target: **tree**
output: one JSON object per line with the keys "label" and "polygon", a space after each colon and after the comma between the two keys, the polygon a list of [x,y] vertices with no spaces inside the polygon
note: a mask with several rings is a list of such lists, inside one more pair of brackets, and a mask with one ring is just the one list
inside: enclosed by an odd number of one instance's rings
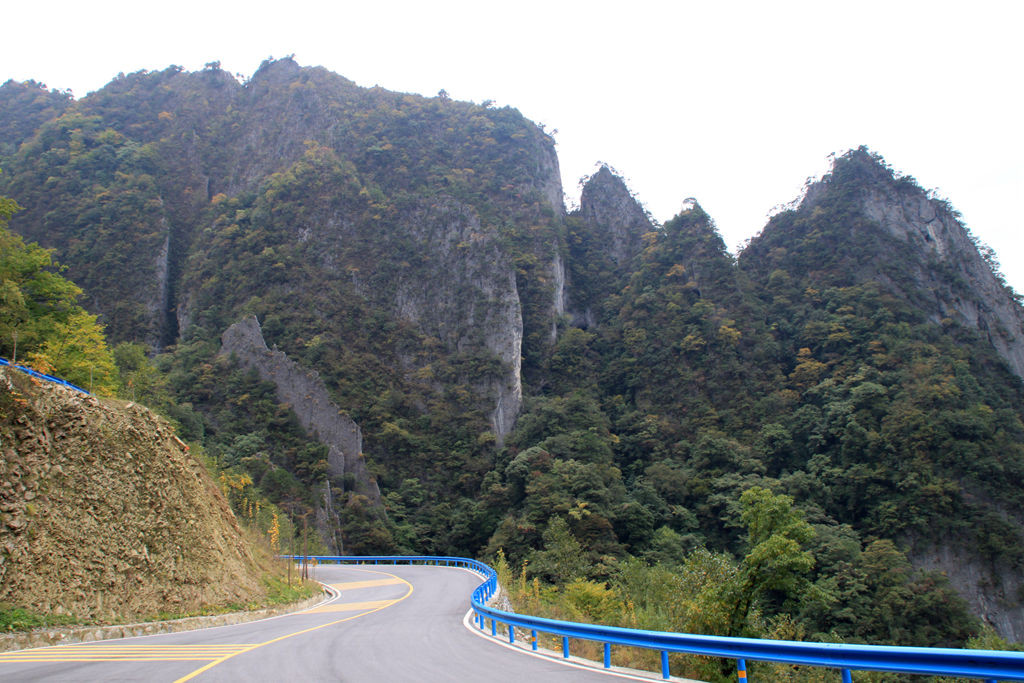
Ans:
{"label": "tree", "polygon": [[808,584],[806,575],[814,565],[813,555],[802,547],[813,535],[813,530],[799,510],[793,508],[793,499],[786,495],[778,495],[762,487],[754,487],[744,492],[740,498],[742,522],[747,526],[749,551],[742,561],[735,581],[725,586],[723,596],[731,606],[729,635],[740,635],[746,632],[751,611],[759,601],[785,602],[797,598],[800,588]]}
{"label": "tree", "polygon": [[544,549],[534,552],[532,556],[532,572],[554,583],[565,584],[585,577],[588,564],[581,545],[572,532],[565,518],[559,516],[552,519],[543,535]]}
{"label": "tree", "polygon": [[14,355],[16,344],[20,343],[23,350],[36,348],[51,331],[53,324],[67,318],[81,290],[49,269],[52,265],[51,251],[44,249],[33,243],[26,244],[22,237],[7,230],[8,219],[20,208],[13,200],[0,196],[0,349],[8,356]]}
{"label": "tree", "polygon": [[0,196],[0,352],[12,358],[16,355],[27,359],[41,371],[54,373],[71,382],[84,387],[93,386],[99,393],[112,394],[117,387],[117,370],[97,318],[83,309],[76,303],[83,290],[59,275],[61,266],[52,261],[52,251],[27,242],[7,229],[8,220],[19,207],[13,200]]}
{"label": "tree", "polygon": [[28,354],[29,364],[41,369],[45,368],[72,383],[104,395],[113,395],[117,389],[118,372],[112,355],[107,346],[103,330],[95,316],[83,310],[78,310],[71,314],[66,322],[55,324],[52,335],[45,340],[38,350]]}
{"label": "tree", "polygon": [[112,351],[125,397],[134,401],[139,400],[151,407],[165,406],[170,402],[167,393],[168,388],[166,380],[148,356],[149,346],[136,342],[123,342],[114,347]]}

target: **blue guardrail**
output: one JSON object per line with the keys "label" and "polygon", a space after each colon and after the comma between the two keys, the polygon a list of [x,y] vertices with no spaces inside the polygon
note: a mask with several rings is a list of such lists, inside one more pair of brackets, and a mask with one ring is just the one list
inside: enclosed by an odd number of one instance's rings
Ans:
{"label": "blue guardrail", "polygon": [[66,381],[60,378],[36,371],[26,366],[13,364],[8,360],[4,358],[0,358],[0,366],[10,367],[33,377],[61,385],[90,396],[90,392]]}
{"label": "blue guardrail", "polygon": [[470,601],[476,627],[485,632],[489,621],[490,635],[497,639],[501,625],[509,642],[515,643],[516,628],[529,630],[531,648],[536,651],[538,632],[562,637],[562,657],[569,658],[570,639],[592,640],[604,644],[604,668],[611,668],[611,649],[614,645],[646,648],[661,651],[661,677],[669,679],[668,653],[688,653],[736,660],[739,680],[746,681],[746,661],[765,661],[840,669],[843,683],[852,683],[851,671],[864,670],[926,675],[954,676],[989,681],[1024,681],[1024,653],[1005,651],[860,645],[754,639],[649,631],[547,619],[503,611],[486,605],[498,590],[496,571],[488,565],[470,558],[436,556],[286,556],[301,562],[305,559],[327,564],[417,564],[464,567],[480,574],[484,580],[472,593]]}

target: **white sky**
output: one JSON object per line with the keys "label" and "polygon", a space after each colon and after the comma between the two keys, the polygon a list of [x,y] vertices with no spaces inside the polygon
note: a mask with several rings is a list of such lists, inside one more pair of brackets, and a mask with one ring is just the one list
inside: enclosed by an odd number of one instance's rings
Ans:
{"label": "white sky", "polygon": [[431,95],[444,88],[456,99],[511,105],[556,134],[565,190],[572,202],[578,199],[577,181],[603,160],[618,170],[657,220],[668,220],[691,195],[710,213],[731,249],[761,230],[771,209],[797,197],[806,179],[828,170],[827,155],[865,144],[927,189],[936,189],[959,209],[972,232],[995,249],[1010,284],[1024,293],[1024,234],[1019,203],[1024,193],[1024,3],[1014,0],[897,0],[742,2],[519,0],[513,2],[360,0],[266,2],[180,1],[168,3],[55,1],[9,3],[0,13],[4,26],[0,47],[0,81],[35,79],[82,96],[101,87],[118,73],[180,65],[191,71],[218,59],[225,69],[250,77],[263,59],[294,54],[300,65],[323,66],[363,85]]}

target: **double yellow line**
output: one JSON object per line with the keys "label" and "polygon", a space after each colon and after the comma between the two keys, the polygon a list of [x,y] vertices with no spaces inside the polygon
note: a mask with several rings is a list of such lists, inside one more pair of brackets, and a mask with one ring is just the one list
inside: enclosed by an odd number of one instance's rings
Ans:
{"label": "double yellow line", "polygon": [[[380,601],[381,605],[361,613],[291,633],[226,654],[185,676],[178,679],[173,683],[184,683],[234,657],[283,640],[321,629],[374,613],[397,603],[409,597],[413,592],[414,588],[409,582],[395,575],[380,571],[358,569],[363,571],[384,574],[395,580],[386,580],[386,583],[394,583],[398,582],[406,584],[408,591],[398,599],[385,601]],[[382,582],[373,581],[360,583],[376,585],[383,585]]]}
{"label": "double yellow line", "polygon": [[161,645],[152,641],[143,643],[97,642],[41,648],[0,654],[0,663],[112,662],[183,661],[208,661],[205,665],[174,682],[183,683],[234,657],[280,641],[361,617],[387,608],[409,597],[415,588],[408,581],[390,573],[373,570],[354,568],[358,571],[382,574],[390,578],[332,584],[331,588],[348,590],[403,583],[409,588],[404,595],[396,599],[346,603],[339,603],[337,599],[295,614],[306,614],[361,611],[356,614],[291,633],[261,643],[249,644],[223,644]]}
{"label": "double yellow line", "polygon": [[0,663],[80,662],[145,661],[206,661],[248,649],[251,644],[193,645],[113,644],[107,643],[88,643],[36,649],[0,654]]}

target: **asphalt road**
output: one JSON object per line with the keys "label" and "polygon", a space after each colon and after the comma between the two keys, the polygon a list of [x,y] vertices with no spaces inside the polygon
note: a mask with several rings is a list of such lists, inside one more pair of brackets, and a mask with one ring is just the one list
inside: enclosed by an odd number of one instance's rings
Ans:
{"label": "asphalt road", "polygon": [[35,681],[166,681],[174,683],[228,681],[436,681],[475,680],[493,682],[599,681],[608,683],[625,678],[594,669],[569,666],[556,658],[542,658],[509,648],[464,626],[469,594],[482,580],[467,570],[447,567],[382,565],[375,567],[322,566],[315,569],[316,578],[339,591],[335,598],[309,610],[245,624],[163,635],[0,653],[0,680]]}

